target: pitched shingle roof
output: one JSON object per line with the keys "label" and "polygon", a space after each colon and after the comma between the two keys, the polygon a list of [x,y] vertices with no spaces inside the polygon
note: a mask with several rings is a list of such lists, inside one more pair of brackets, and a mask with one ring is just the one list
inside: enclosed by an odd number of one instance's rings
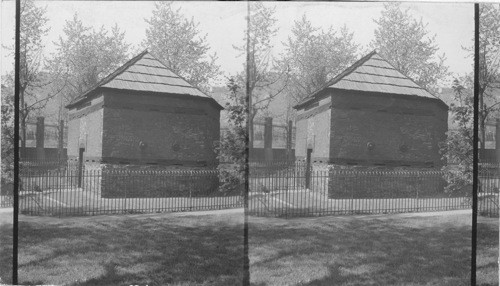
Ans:
{"label": "pitched shingle roof", "polygon": [[416,84],[413,80],[404,75],[395,68],[388,62],[377,54],[376,51],[373,51],[362,58],[327,83],[327,84],[299,102],[294,108],[298,108],[311,101],[322,91],[326,89],[336,89],[361,91],[396,94],[403,95],[410,95],[428,98],[439,99],[425,89]]}
{"label": "pitched shingle roof", "polygon": [[[70,108],[84,100],[94,92],[97,88],[107,88],[123,90],[127,90],[173,94],[179,94],[196,97],[207,98],[212,99],[212,98],[190,84],[180,76],[174,73],[161,62],[153,56],[146,50],[129,61],[112,73],[103,79],[90,89],[74,99],[66,108]],[[221,109],[222,107],[214,100]]]}

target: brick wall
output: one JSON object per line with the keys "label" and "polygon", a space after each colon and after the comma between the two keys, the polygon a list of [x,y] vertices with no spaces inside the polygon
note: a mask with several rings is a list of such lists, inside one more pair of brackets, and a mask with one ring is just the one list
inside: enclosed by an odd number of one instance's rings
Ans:
{"label": "brick wall", "polygon": [[102,198],[139,198],[156,197],[160,198],[177,197],[210,197],[224,195],[219,192],[219,179],[213,169],[198,167],[166,166],[123,165],[111,164],[102,164],[102,179],[100,182],[100,194]]}
{"label": "brick wall", "polygon": [[[317,102],[297,111],[296,158],[302,161],[305,157],[307,145],[311,145],[312,140],[313,151],[312,156],[313,161],[342,164],[365,165],[408,166],[438,167],[442,164],[439,152],[439,142],[446,140],[447,122],[448,115],[446,106],[436,100],[422,98],[383,94],[335,90],[324,96]],[[368,148],[369,143],[373,148]]]}
{"label": "brick wall", "polygon": [[113,163],[155,164],[171,165],[212,166],[216,164],[216,155],[214,151],[214,142],[220,139],[220,110],[209,100],[179,95],[161,95],[105,90],[101,95],[69,111],[68,136],[68,158],[77,159],[80,146],[85,148],[84,160],[91,161]]}
{"label": "brick wall", "polygon": [[[263,148],[250,148],[249,151],[249,161],[256,162],[262,162],[266,160],[266,157]],[[274,161],[283,162],[287,161],[288,159],[287,149],[272,148],[273,153],[272,157]],[[291,161],[295,161],[295,150],[291,148]]]}
{"label": "brick wall", "polygon": [[[57,148],[46,148],[48,147],[44,148],[45,156],[45,160],[50,161],[57,161],[59,158],[59,149]],[[20,153],[22,154],[21,160],[36,160],[36,148],[32,147],[27,147],[23,149]],[[63,147],[62,154],[62,158],[64,161],[67,156],[67,149]]]}
{"label": "brick wall", "polygon": [[428,198],[448,196],[463,196],[463,194],[445,194],[444,189],[446,183],[442,172],[433,169],[414,167],[386,167],[364,166],[329,165],[328,176],[328,197],[332,199],[345,199],[352,198],[356,199],[365,198]]}
{"label": "brick wall", "polygon": [[193,99],[188,97],[173,97],[150,95],[141,95],[126,93],[108,92],[105,97],[104,118],[104,136],[102,158],[109,162],[119,161],[145,163],[157,163],[191,165],[214,165],[216,161],[216,155],[214,151],[214,142],[219,140],[220,126],[219,120],[220,112],[216,107],[206,101]]}
{"label": "brick wall", "polygon": [[[445,141],[447,128],[447,109],[436,101],[419,98],[413,98],[390,96],[380,94],[358,93],[344,91],[333,94],[332,102],[331,134],[330,157],[333,163],[377,164],[403,166],[438,166],[442,165],[439,149],[439,142]],[[370,151],[369,144],[373,146]]]}

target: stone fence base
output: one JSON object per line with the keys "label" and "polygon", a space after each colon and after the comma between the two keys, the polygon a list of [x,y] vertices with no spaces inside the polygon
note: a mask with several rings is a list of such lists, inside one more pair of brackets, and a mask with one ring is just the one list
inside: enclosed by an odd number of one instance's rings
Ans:
{"label": "stone fence base", "polygon": [[442,171],[426,168],[393,168],[361,167],[329,166],[328,177],[328,194],[329,198],[337,199],[354,198],[408,198],[431,197],[438,197],[449,196],[444,191],[446,184]]}
{"label": "stone fence base", "polygon": [[221,195],[218,194],[219,180],[216,170],[202,167],[160,166],[121,165],[105,164],[101,164],[99,168],[99,176],[92,176],[92,171],[86,174],[84,181],[84,190],[91,190],[99,193],[101,198],[145,198],[186,197],[207,197]]}

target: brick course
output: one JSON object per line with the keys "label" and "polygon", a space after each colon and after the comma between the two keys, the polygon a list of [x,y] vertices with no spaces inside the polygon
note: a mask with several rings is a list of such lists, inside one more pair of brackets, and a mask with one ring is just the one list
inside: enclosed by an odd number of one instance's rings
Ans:
{"label": "brick course", "polygon": [[[298,159],[304,159],[307,147],[313,148],[313,161],[326,161],[330,163],[368,165],[438,167],[442,165],[438,144],[446,139],[447,123],[447,107],[439,101],[426,98],[362,92],[355,92],[335,90],[330,92],[329,96],[319,101],[319,105],[311,109],[304,108],[298,110],[296,155]],[[314,109],[321,109],[325,104],[329,104],[329,110],[323,107],[323,111],[314,113]],[[366,147],[369,143],[373,144],[373,150]]]}

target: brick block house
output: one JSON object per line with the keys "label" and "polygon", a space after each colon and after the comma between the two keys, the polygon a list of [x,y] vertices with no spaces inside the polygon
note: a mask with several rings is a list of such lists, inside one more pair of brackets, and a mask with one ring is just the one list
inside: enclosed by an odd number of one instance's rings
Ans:
{"label": "brick block house", "polygon": [[312,165],[322,165],[331,168],[354,168],[413,169],[437,169],[443,165],[439,151],[439,143],[446,139],[448,107],[444,102],[401,73],[374,51],[362,58],[331,80],[322,88],[305,98],[294,107],[297,111],[296,124],[296,142],[295,151],[297,160],[310,161]]}
{"label": "brick block house", "polygon": [[[67,106],[69,115],[67,152],[69,159],[81,162],[87,169],[96,168],[104,170],[120,169],[133,170],[148,168],[192,170],[201,169],[214,169],[217,165],[216,153],[213,148],[220,135],[220,112],[223,108],[213,99],[188,83],[170,70],[162,63],[148,52],[144,51],[126,63],[101,81],[88,91],[76,98]],[[105,184],[103,183],[102,195],[110,194],[114,190],[104,188]],[[148,195],[143,193],[136,196]]]}

